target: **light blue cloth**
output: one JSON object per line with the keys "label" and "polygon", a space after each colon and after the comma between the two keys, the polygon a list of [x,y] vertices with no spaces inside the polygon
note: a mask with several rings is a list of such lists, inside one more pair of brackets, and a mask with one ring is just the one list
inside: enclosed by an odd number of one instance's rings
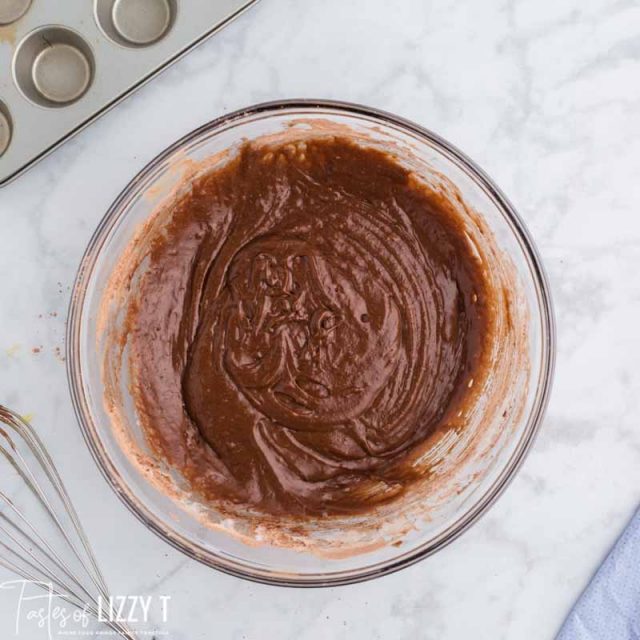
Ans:
{"label": "light blue cloth", "polygon": [[640,511],[638,511],[609,554],[575,605],[555,640],[640,640]]}

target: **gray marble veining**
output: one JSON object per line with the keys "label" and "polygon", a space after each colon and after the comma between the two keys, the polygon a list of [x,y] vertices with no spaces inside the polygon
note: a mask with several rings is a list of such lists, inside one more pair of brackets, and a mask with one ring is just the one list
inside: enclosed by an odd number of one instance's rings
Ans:
{"label": "gray marble veining", "polygon": [[[401,4],[378,0],[266,0],[0,193],[0,401],[31,417],[53,454],[115,593],[168,593],[173,596],[166,630],[174,640],[291,638],[297,640],[341,639],[510,640],[551,639],[571,605],[640,501],[640,333],[640,179],[640,5],[632,0],[487,0],[405,0]],[[479,523],[443,552],[400,573],[362,585],[324,590],[289,590],[250,584],[218,573],[190,561],[160,541],[128,513],[101,478],[83,442],[68,399],[64,361],[64,325],[71,284],[84,246],[107,207],[134,173],[170,142],[211,118],[254,102],[285,97],[324,97],[360,102],[398,113],[440,133],[478,162],[507,193],[531,230],[548,269],[556,305],[559,344],[556,381],[548,414],[534,449],[508,491]],[[1,637],[13,637],[15,593],[0,591]],[[36,640],[47,636],[33,626],[23,628],[19,637]]]}

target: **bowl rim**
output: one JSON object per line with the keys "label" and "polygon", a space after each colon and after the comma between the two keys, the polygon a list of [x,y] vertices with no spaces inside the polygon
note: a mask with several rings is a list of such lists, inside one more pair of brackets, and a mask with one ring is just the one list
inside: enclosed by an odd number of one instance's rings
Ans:
{"label": "bowl rim", "polygon": [[[515,208],[484,170],[453,145],[432,131],[411,121],[382,110],[349,102],[320,99],[288,99],[265,102],[237,110],[214,119],[186,134],[155,156],[130,180],[110,206],[93,233],[84,252],[75,277],[69,305],[66,335],[66,370],[72,404],[86,444],[106,481],[130,511],[150,530],[187,556],[222,572],[255,582],[273,585],[296,587],[323,587],[358,583],[395,572],[416,563],[449,545],[474,524],[499,498],[516,475],[538,434],[549,400],[555,368],[556,338],[555,321],[549,283],[541,259],[530,234]],[[386,560],[374,565],[323,574],[308,574],[300,575],[247,567],[214,554],[174,531],[168,530],[141,504],[136,503],[126,490],[110,458],[96,445],[95,428],[84,394],[79,342],[86,288],[104,244],[122,214],[121,206],[158,167],[175,152],[205,134],[258,116],[273,115],[296,109],[305,111],[304,115],[327,112],[363,117],[396,127],[428,141],[476,182],[501,208],[528,259],[540,305],[542,322],[541,369],[535,396],[524,432],[516,448],[493,483],[472,507],[457,520],[434,542],[426,542],[400,557]]]}

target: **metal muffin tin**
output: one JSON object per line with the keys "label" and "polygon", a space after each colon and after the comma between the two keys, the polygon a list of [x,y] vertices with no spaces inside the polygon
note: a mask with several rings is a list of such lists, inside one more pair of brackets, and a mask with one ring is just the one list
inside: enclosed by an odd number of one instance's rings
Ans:
{"label": "metal muffin tin", "polygon": [[254,4],[258,0],[65,0],[61,2],[49,0],[0,0],[0,187],[6,184],[159,72]]}

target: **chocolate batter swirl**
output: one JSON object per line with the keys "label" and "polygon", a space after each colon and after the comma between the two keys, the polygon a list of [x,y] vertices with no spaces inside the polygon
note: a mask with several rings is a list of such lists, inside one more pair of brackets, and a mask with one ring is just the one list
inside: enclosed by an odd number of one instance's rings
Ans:
{"label": "chocolate batter swirl", "polygon": [[280,146],[244,146],[234,160],[197,178],[166,212],[167,219],[149,232],[143,257],[137,262],[136,301],[127,308],[127,336],[133,396],[146,433],[154,448],[205,498],[232,509],[245,508],[273,514],[301,515],[363,512],[400,494],[425,470],[411,463],[421,446],[438,430],[459,427],[454,418],[464,409],[475,377],[483,375],[486,285],[479,260],[470,247],[457,213],[445,197],[421,184],[390,156],[334,136]]}

